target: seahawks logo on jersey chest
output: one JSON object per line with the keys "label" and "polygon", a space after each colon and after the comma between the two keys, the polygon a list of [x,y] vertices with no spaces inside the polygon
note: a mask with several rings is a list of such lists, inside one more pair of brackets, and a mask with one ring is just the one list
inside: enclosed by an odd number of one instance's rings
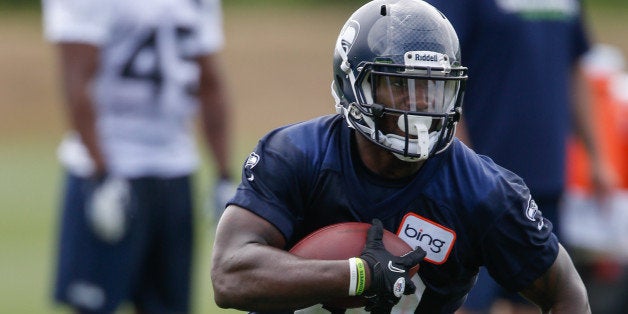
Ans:
{"label": "seahawks logo on jersey chest", "polygon": [[413,248],[420,247],[427,252],[425,260],[431,263],[439,265],[446,261],[453,247],[456,237],[456,233],[452,230],[426,218],[414,213],[409,213],[404,216],[396,234]]}

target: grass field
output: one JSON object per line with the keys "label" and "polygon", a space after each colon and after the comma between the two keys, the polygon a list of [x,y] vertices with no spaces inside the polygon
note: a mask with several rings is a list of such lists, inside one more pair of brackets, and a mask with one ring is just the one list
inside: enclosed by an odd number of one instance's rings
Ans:
{"label": "grass field", "polygon": [[[0,116],[0,237],[0,313],[18,314],[63,313],[53,306],[49,298],[56,236],[56,216],[61,173],[55,158],[55,148],[64,128],[63,108],[58,88],[54,50],[43,41],[39,15],[35,13],[0,12]],[[332,100],[329,91],[332,47],[338,31],[351,9],[341,10],[307,9],[248,8],[240,6],[226,8],[225,25],[227,45],[223,55],[234,108],[234,151],[233,172],[238,173],[240,165],[258,137],[275,126],[333,112]],[[211,224],[206,220],[199,220],[198,231],[194,304],[195,313],[222,313],[213,304],[209,279],[209,257],[212,240]],[[628,53],[628,36],[625,24],[626,9],[600,10],[594,8],[589,17],[593,32],[597,40],[619,46],[624,53]],[[204,192],[210,189],[211,167],[205,166],[198,177],[198,201],[202,201]]]}

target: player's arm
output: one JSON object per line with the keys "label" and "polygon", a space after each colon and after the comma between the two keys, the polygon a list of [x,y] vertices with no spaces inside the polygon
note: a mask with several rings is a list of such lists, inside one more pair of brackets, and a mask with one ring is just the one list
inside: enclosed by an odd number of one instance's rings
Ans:
{"label": "player's arm", "polygon": [[583,313],[591,313],[587,295],[586,289],[569,256],[565,249],[559,243],[559,251],[556,259],[548,271],[543,275],[534,281],[533,284],[520,292],[525,297],[541,307],[543,313],[568,313],[572,314]]}
{"label": "player's arm", "polygon": [[[212,254],[212,266],[211,275],[216,305],[225,308],[235,308],[245,310],[272,310],[292,308],[303,308],[336,297],[348,295],[349,271],[349,264],[347,260],[333,261],[309,260],[299,258],[283,250],[286,243],[280,231],[267,221],[251,212],[238,206],[230,205],[225,212],[217,227],[216,236]],[[371,279],[367,273],[367,286]]]}
{"label": "player's arm", "polygon": [[58,43],[62,71],[63,89],[68,112],[69,119],[72,126],[79,135],[88,152],[94,163],[95,169],[94,176],[99,176],[105,174],[106,170],[106,166],[103,155],[99,143],[96,131],[96,118],[95,107],[91,99],[90,88],[98,68],[100,56],[98,47],[92,45],[77,43]]}
{"label": "player's arm", "polygon": [[198,57],[197,61],[200,67],[200,81],[199,92],[200,110],[203,134],[207,142],[207,146],[211,149],[217,166],[218,174],[222,179],[230,179],[229,168],[229,145],[230,141],[229,130],[231,119],[228,103],[228,97],[225,84],[225,78],[221,71],[220,60],[216,54],[211,54]]}
{"label": "player's arm", "polygon": [[573,93],[572,106],[575,134],[582,142],[590,161],[590,175],[594,190],[598,196],[604,196],[608,194],[613,190],[617,183],[617,178],[607,161],[603,158],[598,141],[599,135],[596,134],[594,124],[596,120],[595,115],[590,87],[588,82],[582,65],[577,65],[573,67],[572,80],[572,86]]}

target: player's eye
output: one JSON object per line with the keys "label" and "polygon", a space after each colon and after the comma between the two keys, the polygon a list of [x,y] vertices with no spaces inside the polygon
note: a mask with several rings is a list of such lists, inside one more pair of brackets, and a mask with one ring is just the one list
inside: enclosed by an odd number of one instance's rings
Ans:
{"label": "player's eye", "polygon": [[390,84],[392,87],[399,88],[403,88],[407,86],[407,81],[401,78],[393,77],[391,78],[390,79]]}

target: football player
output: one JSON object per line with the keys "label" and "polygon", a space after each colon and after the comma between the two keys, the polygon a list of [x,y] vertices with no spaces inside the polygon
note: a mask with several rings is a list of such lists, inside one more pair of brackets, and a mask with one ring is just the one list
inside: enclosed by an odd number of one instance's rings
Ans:
{"label": "football player", "polygon": [[[354,295],[364,295],[369,300],[364,310],[379,313],[453,313],[461,306],[474,283],[480,267],[484,265],[498,282],[530,299],[546,313],[589,313],[586,290],[568,255],[552,231],[552,225],[542,214],[521,178],[471,150],[453,136],[460,117],[467,70],[462,64],[457,35],[446,17],[429,4],[419,0],[375,0],[364,5],[351,15],[340,32],[334,49],[332,93],[338,114],[325,116],[275,129],[262,138],[244,164],[241,183],[218,225],[212,256],[212,281],[217,304],[222,307],[246,310],[257,313],[275,313],[321,311],[341,314],[344,310],[324,306],[327,300]],[[347,221],[374,222],[362,254],[343,260],[322,261],[299,258],[286,252],[303,237],[324,226]],[[382,227],[395,233],[416,250],[403,257],[394,257],[380,245]],[[407,270],[420,263],[418,275],[407,278]]]}
{"label": "football player", "polygon": [[197,1],[45,0],[43,4],[46,38],[58,47],[67,112],[72,129],[59,148],[60,159],[67,172],[60,232],[57,275],[54,296],[57,301],[67,304],[80,313],[113,313],[123,301],[132,301],[138,313],[189,313],[190,283],[193,244],[192,175],[199,163],[192,122],[198,111],[203,122],[207,145],[212,151],[221,180],[215,186],[222,187],[228,180],[228,107],[218,54],[223,45],[221,8],[218,0]]}
{"label": "football player", "polygon": [[[493,0],[470,0],[464,1],[426,0],[446,15],[458,33],[466,67],[470,68],[468,87],[465,94],[465,114],[457,129],[457,137],[479,154],[486,155],[502,166],[516,173],[524,179],[545,217],[552,222],[554,233],[561,239],[566,239],[561,234],[561,201],[565,196],[568,140],[571,136],[583,143],[590,165],[587,178],[593,183],[595,197],[601,200],[612,193],[617,178],[603,151],[594,128],[595,112],[581,59],[590,46],[586,20],[586,7],[581,0],[538,1],[516,0],[509,1]],[[536,313],[536,308],[518,295],[500,288],[483,268],[476,285],[469,295],[464,308],[467,314],[488,312],[495,301],[512,306],[515,313]],[[498,129],[500,136],[493,136]]]}

